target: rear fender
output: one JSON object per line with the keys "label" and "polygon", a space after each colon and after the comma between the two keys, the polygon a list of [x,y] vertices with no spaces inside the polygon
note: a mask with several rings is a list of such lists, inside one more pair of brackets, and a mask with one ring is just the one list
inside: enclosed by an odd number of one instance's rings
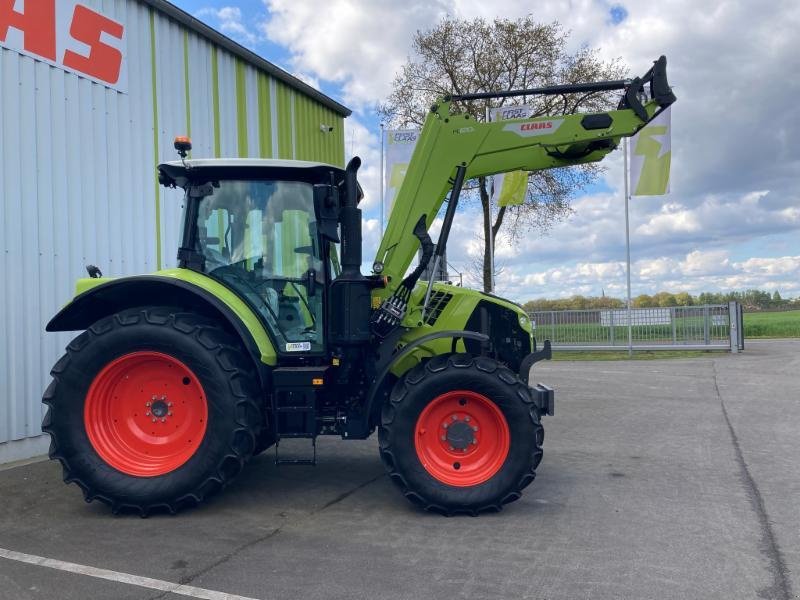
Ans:
{"label": "rear fender", "polygon": [[167,270],[163,275],[135,276],[109,280],[94,286],[75,296],[72,301],[59,311],[45,327],[48,332],[85,330],[98,320],[127,309],[145,306],[175,306],[190,311],[205,315],[218,321],[240,340],[251,357],[263,384],[268,374],[268,365],[273,366],[277,363],[277,355],[273,346],[258,318],[245,303],[229,290],[217,282],[201,274],[189,272],[190,281],[180,278],[182,274]]}

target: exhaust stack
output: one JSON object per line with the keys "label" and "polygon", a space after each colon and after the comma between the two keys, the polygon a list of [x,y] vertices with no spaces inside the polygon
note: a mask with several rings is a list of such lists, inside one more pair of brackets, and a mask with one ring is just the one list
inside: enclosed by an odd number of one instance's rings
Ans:
{"label": "exhaust stack", "polygon": [[350,280],[365,279],[360,270],[362,262],[362,211],[357,207],[359,199],[359,187],[357,181],[357,172],[361,165],[360,157],[353,157],[347,165],[345,175],[345,200],[340,212],[341,234],[341,262],[342,268],[341,277]]}

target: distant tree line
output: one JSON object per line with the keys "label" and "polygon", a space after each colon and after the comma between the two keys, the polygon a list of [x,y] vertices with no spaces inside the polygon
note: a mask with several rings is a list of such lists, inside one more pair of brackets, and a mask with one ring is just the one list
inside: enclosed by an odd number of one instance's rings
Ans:
{"label": "distant tree line", "polygon": [[[704,292],[695,296],[683,291],[676,294],[669,292],[659,292],[653,295],[642,294],[632,299],[633,308],[642,308],[725,304],[734,300],[740,302],[747,311],[769,310],[783,310],[800,309],[800,297],[793,299],[784,299],[777,290],[772,293],[754,289],[752,290],[725,292]],[[526,311],[599,309],[604,308],[625,308],[625,300],[606,296],[596,297],[576,295],[569,298],[555,299],[537,299],[526,302],[523,306]]]}

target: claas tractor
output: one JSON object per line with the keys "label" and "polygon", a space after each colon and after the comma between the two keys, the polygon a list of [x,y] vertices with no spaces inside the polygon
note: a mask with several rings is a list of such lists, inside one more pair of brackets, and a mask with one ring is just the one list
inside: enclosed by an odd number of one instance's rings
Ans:
{"label": "claas tractor", "polygon": [[[409,501],[442,514],[494,512],[516,499],[533,480],[542,456],[542,416],[554,414],[554,390],[529,380],[533,364],[552,355],[548,340],[537,346],[531,322],[520,306],[496,296],[420,277],[425,270],[435,273],[444,253],[465,180],[516,170],[534,171],[599,161],[674,101],[662,56],[642,78],[444,97],[431,106],[369,275],[362,274],[361,190],[357,177],[360,160],[354,157],[345,168],[296,160],[188,159],[189,139],[175,139],[180,159],[157,167],[160,184],[184,190],[184,213],[177,267],[142,276],[105,278],[95,269],[77,283],[77,295],[47,324],[47,331],[81,331],[52,370],[52,381],[42,398],[48,409],[42,427],[51,437],[50,457],[61,462],[65,480],[79,485],[87,501],[100,500],[116,511],[175,511],[201,502],[230,483],[251,457],[274,446],[277,464],[314,464],[318,435],[335,435],[347,440],[363,440],[377,430],[380,457],[390,478]],[[482,123],[456,110],[457,103],[481,98],[602,92],[622,90],[618,110]],[[301,438],[302,458],[289,459],[279,448],[287,438]],[[446,200],[443,223],[435,246],[427,231]]]}

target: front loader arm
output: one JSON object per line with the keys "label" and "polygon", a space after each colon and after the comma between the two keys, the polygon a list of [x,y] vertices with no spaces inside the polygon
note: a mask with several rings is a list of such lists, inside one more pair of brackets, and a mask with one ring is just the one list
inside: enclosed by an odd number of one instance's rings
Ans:
{"label": "front loader arm", "polygon": [[[425,214],[426,226],[430,227],[451,187],[457,166],[466,166],[466,179],[519,170],[534,171],[598,161],[617,147],[622,137],[632,136],[675,99],[671,94],[665,99],[663,92],[644,104],[638,103],[638,91],[652,73],[652,69],[643,80],[638,78],[628,83],[627,88],[635,86],[633,97],[629,90],[622,100],[633,98],[632,106],[606,112],[589,114],[584,113],[490,122],[476,122],[470,115],[451,114],[451,102],[443,101],[433,106],[426,119],[402,184],[396,195],[385,233],[375,259],[375,271],[389,277],[390,285],[377,293],[384,298],[397,287],[410,264],[419,245],[411,227]],[[655,64],[665,68],[663,57]],[[664,73],[663,86],[669,91]]]}

